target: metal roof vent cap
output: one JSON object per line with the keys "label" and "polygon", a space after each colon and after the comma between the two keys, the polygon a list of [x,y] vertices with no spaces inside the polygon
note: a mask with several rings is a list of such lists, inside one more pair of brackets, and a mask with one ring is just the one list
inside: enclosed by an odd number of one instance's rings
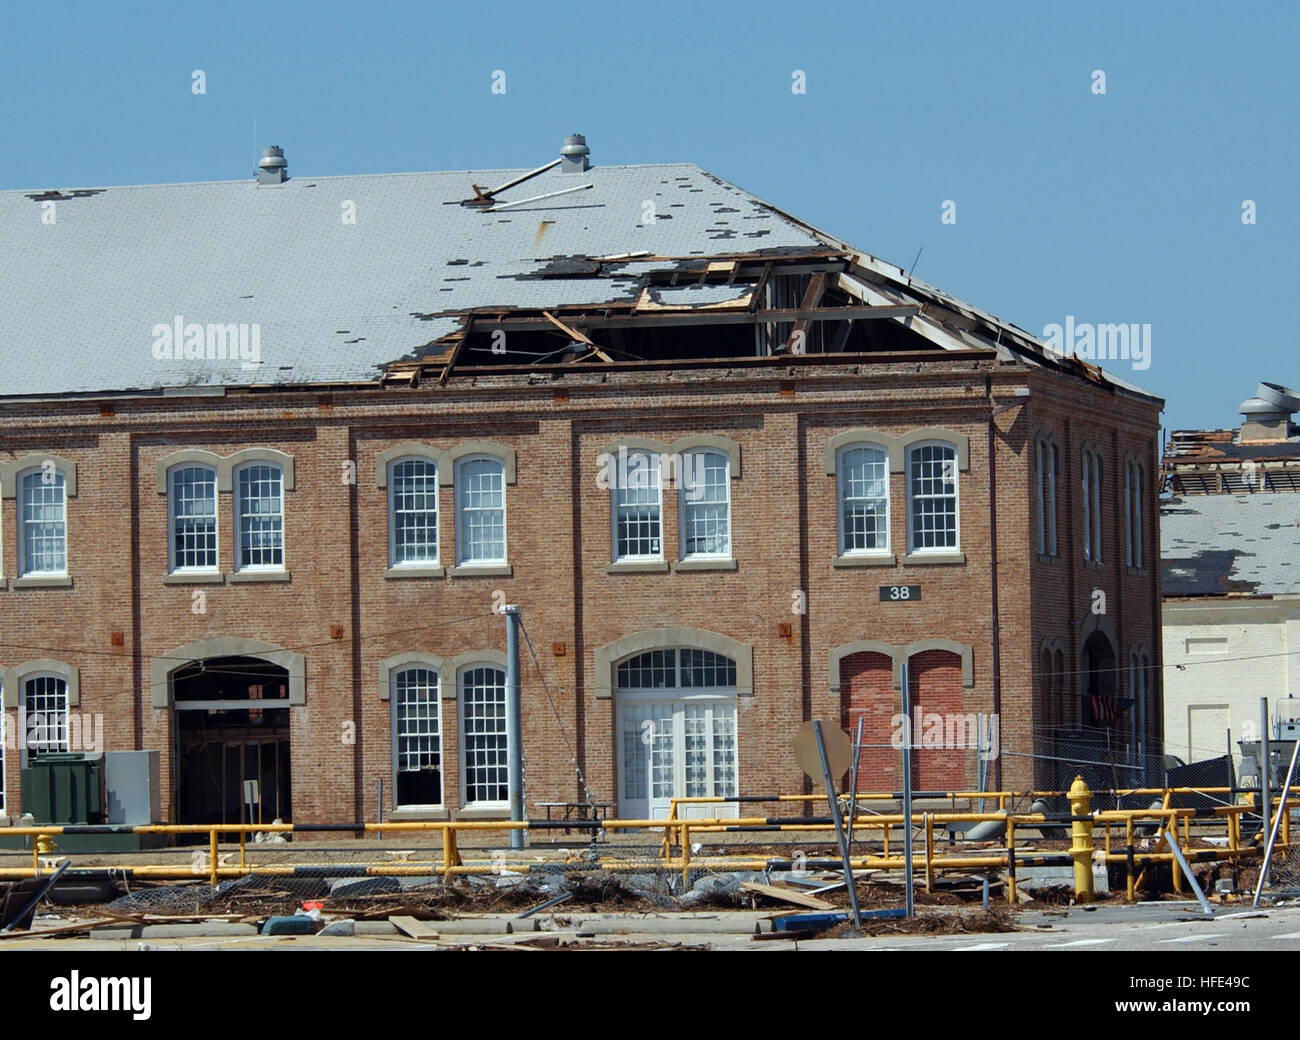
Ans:
{"label": "metal roof vent cap", "polygon": [[1254,443],[1277,443],[1287,440],[1292,434],[1291,416],[1300,406],[1300,393],[1275,383],[1262,382],[1257,385],[1256,395],[1241,402],[1239,410],[1245,420],[1240,431],[1239,442],[1243,444]]}
{"label": "metal roof vent cap", "polygon": [[287,165],[282,147],[272,146],[264,149],[256,171],[258,184],[281,184],[287,179]]}
{"label": "metal roof vent cap", "polygon": [[584,172],[590,168],[588,157],[590,153],[583,135],[574,133],[566,136],[561,151],[561,173],[579,173]]}

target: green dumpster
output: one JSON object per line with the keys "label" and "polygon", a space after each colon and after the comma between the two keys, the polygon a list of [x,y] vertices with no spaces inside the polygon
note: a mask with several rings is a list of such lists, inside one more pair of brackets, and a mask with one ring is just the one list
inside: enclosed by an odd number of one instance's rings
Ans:
{"label": "green dumpster", "polygon": [[72,753],[52,753],[42,755],[21,769],[22,808],[25,813],[31,813],[37,824],[83,824],[104,822],[104,778],[102,754]]}

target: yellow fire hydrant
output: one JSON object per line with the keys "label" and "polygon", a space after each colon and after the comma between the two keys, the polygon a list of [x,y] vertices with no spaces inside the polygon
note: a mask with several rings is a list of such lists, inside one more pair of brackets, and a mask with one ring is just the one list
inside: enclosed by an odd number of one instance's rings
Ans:
{"label": "yellow fire hydrant", "polygon": [[1092,865],[1093,851],[1093,824],[1091,818],[1091,791],[1080,775],[1075,778],[1069,792],[1069,796],[1072,814],[1075,818],[1072,823],[1072,844],[1070,852],[1074,862],[1075,890],[1076,903],[1090,902],[1094,894]]}

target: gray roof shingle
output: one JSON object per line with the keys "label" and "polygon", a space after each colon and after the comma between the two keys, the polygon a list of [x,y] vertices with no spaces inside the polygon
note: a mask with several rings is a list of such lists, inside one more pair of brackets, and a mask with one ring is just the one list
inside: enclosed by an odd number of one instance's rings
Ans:
{"label": "gray roof shingle", "polygon": [[[7,257],[0,287],[0,396],[157,389],[162,387],[373,381],[382,366],[457,328],[456,319],[429,315],[481,307],[545,307],[630,300],[640,291],[631,276],[665,264],[632,260],[614,278],[538,277],[556,258],[608,256],[649,250],[652,256],[685,257],[822,249],[826,243],[754,197],[689,163],[597,167],[577,175],[551,170],[501,194],[503,203],[589,183],[592,189],[489,213],[457,204],[472,195],[471,182],[493,188],[524,171],[475,171],[291,178],[279,186],[240,181],[122,187],[59,193],[52,223],[44,223],[41,191],[0,191],[0,255]],[[179,315],[186,323],[259,324],[261,365],[246,368],[239,362],[159,360],[154,356],[154,326],[173,324]],[[731,299],[724,287],[670,293],[685,304]],[[356,224],[343,223],[344,202],[355,203]],[[643,223],[644,203],[653,201],[657,220]]]}
{"label": "gray roof shingle", "polygon": [[1161,526],[1163,593],[1167,597],[1245,594],[1268,596],[1300,594],[1300,496],[1292,493],[1261,493],[1253,494],[1217,494],[1168,499],[1161,504]]}

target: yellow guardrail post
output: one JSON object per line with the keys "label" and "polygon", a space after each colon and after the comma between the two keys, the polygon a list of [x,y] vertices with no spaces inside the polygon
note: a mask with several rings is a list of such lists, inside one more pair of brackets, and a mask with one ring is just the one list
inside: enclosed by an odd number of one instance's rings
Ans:
{"label": "yellow guardrail post", "polygon": [[[1181,849],[1181,841],[1179,827],[1179,815],[1173,811],[1167,819],[1167,825],[1169,829],[1169,842],[1171,846],[1176,845]],[[1171,867],[1173,887],[1175,893],[1179,895],[1183,894],[1182,877],[1177,863],[1172,863]]]}
{"label": "yellow guardrail post", "polygon": [[1014,862],[1015,850],[1015,817],[1008,812],[1006,819],[1007,856],[1008,877],[1007,892],[1009,903],[1014,906],[1018,902]]}
{"label": "yellow guardrail post", "polygon": [[210,883],[214,888],[218,883],[218,832],[215,827],[209,832],[209,857]]}
{"label": "yellow guardrail post", "polygon": [[1126,817],[1125,823],[1126,851],[1126,900],[1132,903],[1135,899],[1134,826],[1132,814]]}
{"label": "yellow guardrail post", "polygon": [[446,824],[443,828],[444,874],[444,884],[452,878],[452,868],[462,865],[458,851],[455,827]]}
{"label": "yellow guardrail post", "polygon": [[682,877],[684,886],[689,883],[689,873],[691,852],[689,839],[690,827],[688,823],[683,822],[680,827],[681,840],[682,846]]}
{"label": "yellow guardrail post", "polygon": [[1075,818],[1072,824],[1072,843],[1070,854],[1074,861],[1075,887],[1076,902],[1090,902],[1094,895],[1092,865],[1093,843],[1093,825],[1090,819],[1080,817],[1091,817],[1091,791],[1079,774],[1072,783],[1069,793],[1071,812]]}
{"label": "yellow guardrail post", "polygon": [[926,836],[925,853],[925,865],[926,887],[927,893],[933,893],[934,877],[934,859],[933,855],[934,833],[934,825],[933,816],[929,811],[924,814]]}

